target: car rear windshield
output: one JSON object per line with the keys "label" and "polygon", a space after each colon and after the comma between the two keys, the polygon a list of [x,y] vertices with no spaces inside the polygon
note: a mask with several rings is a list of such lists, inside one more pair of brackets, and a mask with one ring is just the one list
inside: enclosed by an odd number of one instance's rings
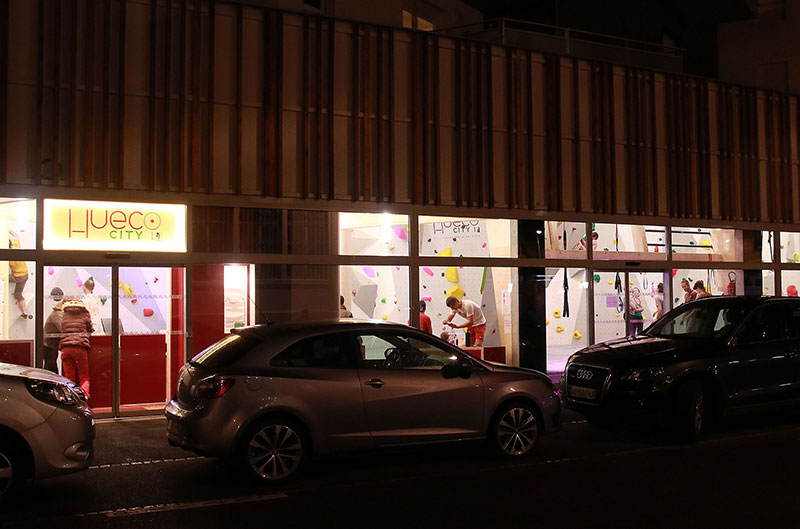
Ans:
{"label": "car rear windshield", "polygon": [[720,303],[696,302],[669,313],[655,323],[645,331],[646,335],[661,337],[685,337],[728,340],[752,307],[742,303]]}
{"label": "car rear windshield", "polygon": [[192,365],[200,365],[206,368],[219,368],[232,365],[261,341],[259,336],[252,334],[230,334],[207,348],[194,357],[190,362]]}

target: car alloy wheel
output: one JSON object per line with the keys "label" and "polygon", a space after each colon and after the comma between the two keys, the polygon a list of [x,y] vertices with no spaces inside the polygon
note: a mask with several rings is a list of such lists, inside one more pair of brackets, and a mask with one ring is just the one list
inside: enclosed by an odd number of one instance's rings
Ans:
{"label": "car alloy wheel", "polygon": [[501,414],[496,429],[496,441],[499,447],[505,455],[513,457],[522,456],[529,452],[536,442],[538,435],[538,426],[536,416],[532,410],[522,405],[510,407]]}
{"label": "car alloy wheel", "polygon": [[287,424],[273,423],[267,423],[256,428],[249,438],[246,451],[247,463],[253,474],[262,481],[271,482],[278,482],[288,478],[296,472],[303,460],[305,453],[304,442],[296,427]]}
{"label": "car alloy wheel", "polygon": [[21,461],[14,446],[9,442],[0,438],[0,504],[10,497],[23,481]]}

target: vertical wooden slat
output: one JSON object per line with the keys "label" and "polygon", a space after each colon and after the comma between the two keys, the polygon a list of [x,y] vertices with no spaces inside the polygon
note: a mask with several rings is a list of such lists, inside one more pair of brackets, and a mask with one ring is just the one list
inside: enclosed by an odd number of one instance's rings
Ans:
{"label": "vertical wooden slat", "polygon": [[192,192],[198,192],[200,188],[201,139],[200,135],[201,131],[200,94],[201,89],[200,70],[202,52],[202,37],[201,33],[202,13],[201,0],[196,0],[193,4],[192,41],[191,81],[192,87],[191,122],[191,188]]}
{"label": "vertical wooden slat", "polygon": [[8,81],[9,77],[8,68],[8,49],[9,45],[8,41],[9,27],[9,0],[0,0],[0,43],[0,57],[4,58],[0,63],[0,124],[4,124],[0,128],[0,183],[7,183],[7,142],[8,138],[7,134],[8,112]]}
{"label": "vertical wooden slat", "polygon": [[372,198],[372,162],[371,158],[372,154],[371,120],[372,120],[371,81],[370,70],[371,72],[371,30],[370,26],[365,26],[364,31],[363,56],[361,64],[360,82],[362,87],[363,120],[362,123],[363,133],[362,137],[363,159],[362,175],[363,181],[363,199],[369,202]]}
{"label": "vertical wooden slat", "polygon": [[516,151],[515,153],[516,142],[514,118],[517,102],[516,102],[514,86],[514,65],[513,50],[508,47],[505,51],[505,72],[506,144],[506,170],[504,176],[506,183],[506,203],[509,208],[513,207],[515,200],[515,189],[513,176],[516,168]]}
{"label": "vertical wooden slat", "polygon": [[534,180],[535,176],[534,165],[534,149],[535,145],[534,130],[534,111],[533,88],[533,71],[532,52],[526,51],[526,64],[527,68],[526,77],[526,102],[528,110],[527,115],[528,147],[528,176],[526,180],[528,188],[528,209],[535,209],[535,191]]}
{"label": "vertical wooden slat", "polygon": [[546,141],[547,163],[546,167],[547,181],[547,208],[552,211],[562,211],[563,184],[562,179],[561,130],[561,97],[560,74],[560,56],[548,55],[546,59],[546,96],[548,103],[546,113]]}
{"label": "vertical wooden slat", "polygon": [[361,170],[361,142],[359,120],[361,84],[359,76],[360,72],[360,25],[355,22],[352,25],[352,75],[351,79],[352,87],[352,118],[351,127],[353,156],[351,180],[352,186],[352,193],[351,198],[355,201],[359,199],[362,188],[360,184]]}
{"label": "vertical wooden slat", "polygon": [[328,150],[327,154],[328,158],[328,199],[335,199],[335,162],[334,158],[335,146],[334,140],[335,136],[334,116],[335,64],[335,22],[329,19],[328,26],[329,30],[328,35],[328,74],[329,78],[327,103],[328,105]]}
{"label": "vertical wooden slat", "polygon": [[[316,169],[313,173],[314,183],[313,189],[315,198],[321,198],[323,186],[322,185],[322,178],[323,170],[322,166],[323,158],[323,145],[324,129],[322,117],[323,74],[323,34],[322,30],[323,20],[321,17],[316,17],[316,30],[317,34],[316,43],[316,63],[317,81],[315,89],[316,97],[316,163]],[[330,73],[327,79],[327,83],[332,83],[332,73]]]}
{"label": "vertical wooden slat", "polygon": [[236,153],[235,194],[239,195],[243,194],[243,92],[244,88],[243,71],[243,35],[244,31],[243,24],[243,6],[237,6],[236,17],[237,26],[236,43]]}
{"label": "vertical wooden slat", "polygon": [[384,42],[383,35],[384,31],[382,27],[377,27],[376,43],[377,47],[376,82],[376,130],[377,152],[377,169],[376,180],[377,186],[375,195],[377,202],[383,202],[385,195],[384,189],[385,161],[384,128],[383,110],[384,100],[384,77],[383,72],[384,66]]}
{"label": "vertical wooden slat", "polygon": [[581,211],[583,186],[582,184],[581,151],[580,124],[580,64],[578,59],[573,59],[572,63],[573,71],[573,140],[573,180],[575,211]]}
{"label": "vertical wooden slat", "polygon": [[463,202],[463,195],[462,191],[463,187],[463,147],[462,149],[463,135],[462,110],[463,106],[462,81],[463,50],[461,40],[456,40],[455,45],[454,92],[453,96],[455,107],[455,151],[453,184],[455,188],[455,202],[457,206],[462,206]]}
{"label": "vertical wooden slat", "polygon": [[634,173],[633,162],[635,146],[633,126],[633,115],[635,111],[635,102],[633,101],[632,84],[632,69],[626,68],[624,72],[624,93],[625,133],[625,174],[626,190],[628,209],[627,213],[633,215],[635,208],[635,192],[637,184],[637,178],[630,176]]}
{"label": "vertical wooden slat", "polygon": [[84,51],[85,63],[84,80],[85,90],[84,97],[83,120],[84,164],[83,171],[85,180],[84,185],[88,187],[93,187],[94,167],[94,142],[93,133],[94,117],[93,113],[94,85],[94,60],[95,10],[96,4],[94,0],[86,3],[84,38]]}
{"label": "vertical wooden slat", "polygon": [[102,170],[100,187],[104,189],[108,187],[109,182],[110,164],[110,83],[110,56],[111,52],[110,48],[111,42],[110,38],[111,28],[110,20],[111,4],[111,0],[104,0],[104,18],[103,25],[104,29],[103,52],[103,80],[102,103],[102,133],[103,137],[102,158]]}
{"label": "vertical wooden slat", "polygon": [[80,36],[77,29],[78,25],[78,16],[79,6],[77,3],[72,6],[72,16],[70,21],[72,32],[71,58],[70,65],[71,69],[69,75],[70,83],[68,95],[68,119],[67,124],[69,128],[69,165],[68,182],[70,187],[76,186],[76,152],[78,148],[78,136],[76,128],[76,105],[79,82],[78,75],[78,63],[77,65]]}
{"label": "vertical wooden slat", "polygon": [[520,208],[524,207],[524,166],[523,153],[525,153],[525,146],[522,122],[522,114],[525,103],[523,96],[525,65],[522,52],[517,51],[515,58],[515,62],[516,66],[514,80],[515,85],[514,89],[516,102],[514,114],[514,125],[516,132],[516,157],[515,155],[516,163],[514,178],[514,198],[513,203],[508,207]]}
{"label": "vertical wooden slat", "polygon": [[215,172],[214,168],[215,158],[214,154],[215,140],[215,91],[214,87],[215,77],[215,50],[216,28],[216,2],[210,2],[209,7],[209,15],[208,52],[207,62],[208,66],[207,93],[207,100],[208,104],[207,111],[208,132],[207,135],[208,163],[208,181],[206,187],[206,192],[213,195],[215,185],[214,178]]}
{"label": "vertical wooden slat", "polygon": [[389,173],[389,202],[395,202],[395,160],[394,155],[395,151],[394,142],[395,100],[395,62],[394,53],[395,37],[393,29],[389,29],[388,68],[389,72],[388,87],[389,94],[388,99],[389,108],[388,115],[388,143],[389,147],[388,151],[389,157],[388,163]]}
{"label": "vertical wooden slat", "polygon": [[118,160],[117,187],[123,187],[124,180],[125,158],[125,91],[126,77],[125,73],[126,67],[125,54],[127,30],[126,32],[127,18],[127,0],[120,0],[121,9],[119,31],[118,68],[118,119],[119,123],[118,142]]}
{"label": "vertical wooden slat", "polygon": [[434,36],[432,39],[433,66],[431,91],[433,108],[432,147],[432,167],[431,176],[434,183],[434,204],[438,206],[441,202],[441,192],[440,157],[440,129],[441,125],[440,118],[440,99],[439,95],[441,83],[440,80],[440,66],[439,61],[440,45],[438,36]]}
{"label": "vertical wooden slat", "polygon": [[179,50],[179,81],[180,85],[178,110],[179,136],[178,187],[178,192],[184,192],[186,184],[186,176],[187,137],[186,116],[187,92],[186,66],[187,12],[189,0],[183,0],[181,5],[180,28],[179,36],[180,40]]}
{"label": "vertical wooden slat", "polygon": [[157,130],[156,123],[157,119],[156,106],[157,62],[157,26],[158,18],[157,16],[158,4],[157,0],[151,0],[150,5],[150,35],[149,62],[148,66],[149,70],[149,118],[148,122],[149,130],[149,154],[148,173],[146,177],[147,189],[152,192],[155,189],[157,153],[157,146],[156,142]]}
{"label": "vertical wooden slat", "polygon": [[[35,172],[32,179],[34,184],[39,185],[44,167],[44,161],[47,157],[43,135],[44,76],[45,18],[44,0],[38,0],[38,15],[36,39],[37,46],[36,85],[36,97],[35,136],[34,145],[40,154],[39,158],[42,162],[41,168]],[[8,30],[7,26],[0,26],[4,31],[0,34],[4,35],[8,35]],[[3,119],[0,123],[7,123],[6,118],[0,115]],[[2,57],[7,57],[7,55],[0,55]]]}
{"label": "vertical wooden slat", "polygon": [[430,203],[430,178],[429,163],[430,159],[429,150],[429,117],[430,103],[428,95],[428,83],[430,76],[428,54],[428,39],[427,35],[419,33],[421,56],[421,74],[419,77],[420,93],[419,106],[419,112],[421,116],[421,126],[420,130],[422,181],[421,196],[422,203],[426,205]]}
{"label": "vertical wooden slat", "polygon": [[492,46],[490,44],[486,46],[486,56],[485,95],[487,118],[487,136],[486,140],[487,156],[487,167],[485,179],[485,185],[487,189],[487,203],[488,207],[494,207],[495,202],[494,191],[494,154],[493,139],[494,135],[493,124],[493,87],[492,74],[493,70],[492,57]]}
{"label": "vertical wooden slat", "polygon": [[459,205],[468,206],[473,205],[473,198],[472,185],[473,175],[476,170],[474,160],[477,160],[478,153],[475,147],[475,110],[476,106],[473,102],[473,88],[474,80],[473,65],[474,45],[471,43],[466,43],[465,60],[465,95],[464,102],[466,106],[465,133],[465,149],[466,151],[464,159],[466,167],[464,172],[463,185],[463,202]]}
{"label": "vertical wooden slat", "polygon": [[617,181],[615,177],[616,166],[615,110],[614,71],[612,65],[604,65],[606,86],[605,90],[604,99],[606,106],[607,115],[606,124],[606,180],[609,184],[608,186],[610,198],[608,208],[608,212],[613,213],[619,213],[617,206]]}
{"label": "vertical wooden slat", "polygon": [[652,183],[651,190],[651,198],[653,205],[653,214],[657,216],[666,214],[666,207],[662,206],[663,197],[659,196],[659,174],[660,170],[658,156],[658,136],[657,132],[656,107],[657,98],[656,95],[656,74],[650,71],[649,78],[649,89],[650,95],[648,109],[650,120],[649,126],[650,142],[650,162]]}
{"label": "vertical wooden slat", "polygon": [[[61,93],[61,41],[63,37],[61,18],[62,18],[61,0],[55,2],[54,23],[53,52],[53,107],[51,156],[52,178],[54,184],[59,183],[61,175],[60,134],[61,121],[60,117],[61,107],[60,103]],[[0,85],[0,90],[6,90],[7,82]]]}
{"label": "vertical wooden slat", "polygon": [[276,12],[276,64],[275,75],[276,79],[275,122],[275,182],[274,197],[282,197],[282,135],[283,93],[282,89],[283,85],[283,14],[280,12]]}
{"label": "vertical wooden slat", "polygon": [[422,63],[421,50],[421,37],[418,32],[411,35],[412,43],[411,48],[412,52],[411,59],[412,76],[411,74],[412,92],[411,102],[412,122],[413,173],[411,195],[413,204],[420,204],[424,203],[423,147],[422,140],[423,135],[422,112],[423,103],[422,98],[422,77],[425,75],[420,73],[420,67]]}
{"label": "vertical wooden slat", "polygon": [[301,127],[302,133],[301,155],[299,176],[302,180],[301,185],[301,196],[308,199],[310,195],[310,169],[309,165],[310,143],[310,117],[309,113],[310,89],[310,72],[309,68],[310,42],[309,16],[304,16],[302,26],[303,39],[302,62]]}
{"label": "vertical wooden slat", "polygon": [[484,80],[486,76],[484,68],[485,64],[484,58],[485,48],[483,45],[478,45],[475,50],[476,68],[475,82],[476,114],[476,131],[475,146],[477,157],[475,176],[472,188],[471,204],[480,207],[484,207],[484,190],[485,170],[484,155],[487,144],[485,137],[485,124],[484,120],[485,104],[485,87]]}
{"label": "vertical wooden slat", "polygon": [[262,195],[269,196],[272,188],[272,178],[274,162],[273,152],[274,130],[272,99],[273,92],[272,88],[274,80],[272,75],[273,69],[273,36],[274,32],[273,25],[273,12],[265,10],[263,24],[263,46],[264,52],[262,81],[263,85],[262,97],[263,125],[263,164]]}
{"label": "vertical wooden slat", "polygon": [[167,0],[165,7],[165,23],[164,45],[163,44],[165,59],[164,57],[163,126],[163,146],[164,156],[163,169],[164,179],[160,187],[162,189],[172,189],[172,125],[171,110],[172,106],[171,102],[172,98],[172,72],[173,68],[172,47],[172,0]]}

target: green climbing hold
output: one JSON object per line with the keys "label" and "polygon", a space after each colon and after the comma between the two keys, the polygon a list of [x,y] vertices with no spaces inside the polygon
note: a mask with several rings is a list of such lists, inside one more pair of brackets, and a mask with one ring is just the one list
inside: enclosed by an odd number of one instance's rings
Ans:
{"label": "green climbing hold", "polygon": [[601,278],[599,274],[595,274],[594,277],[594,281],[598,283],[600,282]]}
{"label": "green climbing hold", "polygon": [[679,298],[676,297],[674,301],[677,303],[678,301],[679,303]]}
{"label": "green climbing hold", "polygon": [[610,250],[608,248],[604,248],[603,251],[607,251],[606,252]]}
{"label": "green climbing hold", "polygon": [[690,241],[689,243],[690,245],[694,245],[695,243],[694,241]]}
{"label": "green climbing hold", "polygon": [[385,304],[386,303],[386,299],[385,297],[381,299],[381,302]]}

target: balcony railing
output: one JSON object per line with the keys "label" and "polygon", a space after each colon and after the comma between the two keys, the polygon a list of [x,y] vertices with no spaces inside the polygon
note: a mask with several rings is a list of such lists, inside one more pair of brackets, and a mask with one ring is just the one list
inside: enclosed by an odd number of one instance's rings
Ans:
{"label": "balcony railing", "polygon": [[438,30],[437,32],[452,36],[468,38],[529,49],[534,51],[559,54],[629,66],[679,73],[684,71],[685,49],[656,43],[640,41],[613,36],[554,26],[510,19],[493,19],[479,23]]}

